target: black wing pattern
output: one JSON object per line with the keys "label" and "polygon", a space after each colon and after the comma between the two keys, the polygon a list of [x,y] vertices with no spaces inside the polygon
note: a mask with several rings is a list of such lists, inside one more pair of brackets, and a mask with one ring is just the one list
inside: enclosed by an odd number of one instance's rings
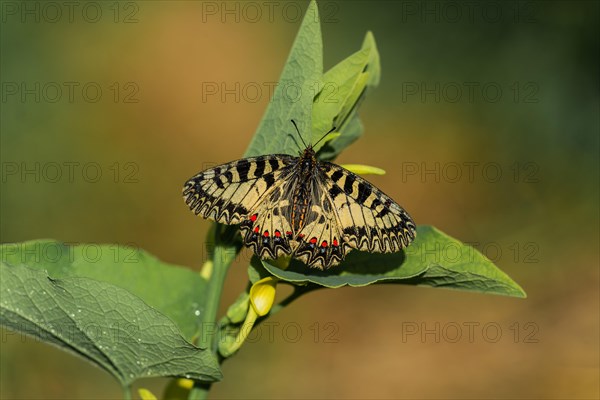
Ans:
{"label": "black wing pattern", "polygon": [[266,197],[281,180],[289,171],[289,165],[296,158],[288,155],[269,155],[242,159],[206,170],[189,179],[184,185],[183,194],[185,202],[195,214],[225,224],[239,224],[251,216],[250,211]]}

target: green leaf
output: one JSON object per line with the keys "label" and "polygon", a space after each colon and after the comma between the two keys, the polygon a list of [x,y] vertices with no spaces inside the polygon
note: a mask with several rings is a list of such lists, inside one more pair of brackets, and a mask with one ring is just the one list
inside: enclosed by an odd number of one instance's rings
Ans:
{"label": "green leaf", "polygon": [[0,246],[0,260],[13,265],[24,265],[45,270],[52,278],[75,277],[86,277],[116,285],[134,294],[175,322],[186,339],[190,341],[198,333],[201,315],[204,310],[204,296],[206,292],[207,282],[198,274],[188,269],[163,262],[145,251],[136,248],[116,245],[83,244],[74,246],[51,240],[39,240],[13,244],[4,244]]}
{"label": "green leaf", "polygon": [[330,160],[362,135],[362,127],[356,111],[370,88],[378,85],[380,78],[380,71],[379,56],[373,35],[369,31],[365,38],[361,49],[344,60],[325,73],[322,79],[322,89],[315,99],[312,114],[312,126],[313,142],[318,141],[321,136],[335,125],[340,133],[340,137],[320,147],[316,147],[320,158]]}
{"label": "green leaf", "polygon": [[331,288],[346,286],[363,286],[375,283],[394,282],[406,284],[439,287],[519,297],[526,297],[525,293],[518,285],[477,250],[450,237],[433,227],[427,226],[419,226],[416,240],[403,252],[384,254],[352,251],[340,266],[326,271],[310,270],[301,262],[292,262],[287,270],[282,270],[266,262],[262,263],[266,270],[281,279],[295,284],[312,283]]}
{"label": "green leaf", "polygon": [[412,278],[425,272],[426,267],[419,263],[407,263],[403,252],[388,254],[369,253],[352,251],[340,266],[324,271],[316,269],[310,269],[304,264],[297,260],[292,260],[288,269],[282,270],[274,266],[267,261],[262,261],[262,265],[268,272],[284,281],[297,284],[306,283],[312,283],[330,288],[338,288],[344,286],[360,287],[387,280],[395,280]]}
{"label": "green leaf", "polygon": [[183,376],[210,381],[218,380],[222,377],[217,361],[210,351],[199,349],[186,341],[175,324],[169,319],[129,292],[117,286],[87,278],[72,278],[56,279],[49,277],[46,272],[21,265],[14,266],[2,261],[0,268],[2,283],[0,290],[0,323],[13,330],[25,333],[81,356],[112,374],[125,387],[140,377]]}
{"label": "green leaf", "polygon": [[302,146],[293,126],[290,121],[294,118],[306,143],[309,143],[311,135],[311,115],[313,99],[316,95],[323,71],[322,52],[322,39],[317,6],[315,1],[311,1],[309,5],[304,18],[273,96],[257,130],[244,156],[248,157],[257,155],[283,153],[294,155],[298,153],[298,145]]}

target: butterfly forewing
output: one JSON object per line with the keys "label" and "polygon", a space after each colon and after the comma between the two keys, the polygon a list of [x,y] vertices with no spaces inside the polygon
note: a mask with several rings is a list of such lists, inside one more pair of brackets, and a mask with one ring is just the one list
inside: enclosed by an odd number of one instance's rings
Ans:
{"label": "butterfly forewing", "polygon": [[288,168],[294,157],[287,155],[269,155],[238,160],[206,170],[189,179],[184,185],[183,194],[186,203],[195,214],[226,224],[239,224],[247,218],[250,210],[266,196],[280,179],[281,175],[289,172]]}

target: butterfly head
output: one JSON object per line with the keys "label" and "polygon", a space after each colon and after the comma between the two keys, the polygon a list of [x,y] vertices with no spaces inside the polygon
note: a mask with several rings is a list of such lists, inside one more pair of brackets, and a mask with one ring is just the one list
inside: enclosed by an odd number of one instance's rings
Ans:
{"label": "butterfly head", "polygon": [[302,169],[303,170],[307,171],[312,170],[317,163],[316,153],[314,150],[312,145],[308,145],[302,153],[300,153],[300,161]]}

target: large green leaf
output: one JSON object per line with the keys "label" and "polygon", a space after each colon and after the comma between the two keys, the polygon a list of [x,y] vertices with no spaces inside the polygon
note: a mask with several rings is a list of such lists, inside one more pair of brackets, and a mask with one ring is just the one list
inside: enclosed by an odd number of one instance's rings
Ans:
{"label": "large green leaf", "polygon": [[283,280],[296,284],[311,283],[331,288],[346,286],[363,286],[375,283],[394,282],[407,284],[439,287],[519,297],[526,297],[524,290],[498,268],[487,258],[471,246],[466,245],[431,226],[418,226],[417,239],[403,252],[385,254],[369,253],[352,251],[341,265],[327,271],[311,270],[299,262],[292,262],[287,270],[280,269],[267,262],[261,263],[267,271]]}
{"label": "large green leaf", "polygon": [[332,159],[362,135],[362,126],[358,117],[357,110],[369,89],[378,85],[380,78],[380,71],[379,56],[374,38],[371,32],[367,32],[361,50],[353,54],[342,61],[325,73],[322,79],[322,90],[315,99],[312,112],[313,142],[317,142],[322,135],[334,126],[342,135],[322,146],[319,151],[319,158],[328,160]]}
{"label": "large green leaf", "polygon": [[305,16],[269,105],[249,146],[245,153],[245,157],[267,154],[282,153],[296,155],[302,143],[290,121],[294,119],[298,125],[301,135],[306,143],[310,143],[311,131],[311,113],[313,101],[323,73],[322,48],[322,39],[317,6],[315,1],[311,1],[306,12]]}
{"label": "large green leaf", "polygon": [[0,246],[0,260],[13,265],[23,265],[46,270],[51,278],[75,277],[86,277],[116,285],[131,292],[175,322],[186,339],[191,340],[198,332],[204,305],[204,299],[207,283],[200,275],[188,269],[165,263],[145,251],[131,247],[112,245],[83,244],[72,246],[52,240],[39,240],[12,244],[4,244]]}
{"label": "large green leaf", "polygon": [[49,276],[46,271],[0,262],[2,281],[0,288],[0,323],[15,331],[22,332],[75,353],[104,369],[117,378],[123,386],[128,386],[135,380],[142,377],[181,376],[210,381],[221,379],[221,373],[214,355],[209,351],[195,347],[184,339],[176,325],[169,319],[129,292],[114,285],[87,278],[72,278],[56,279]]}

